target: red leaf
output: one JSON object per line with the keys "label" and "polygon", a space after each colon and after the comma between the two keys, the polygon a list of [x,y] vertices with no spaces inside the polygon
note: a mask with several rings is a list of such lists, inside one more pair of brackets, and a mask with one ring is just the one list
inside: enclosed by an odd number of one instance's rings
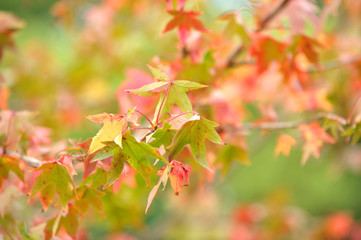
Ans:
{"label": "red leaf", "polygon": [[201,12],[191,11],[185,11],[181,10],[177,11],[173,10],[172,11],[168,11],[170,14],[174,16],[167,24],[163,31],[163,33],[165,33],[172,30],[177,27],[178,27],[178,31],[179,37],[180,40],[182,45],[184,45],[191,29],[194,29],[201,32],[209,33],[210,31],[206,29],[202,22],[196,18],[198,16],[202,14]]}
{"label": "red leaf", "polygon": [[[185,186],[189,185],[190,170],[192,169],[190,166],[182,164],[182,163],[175,160],[174,159],[171,163],[171,169],[169,177],[170,179],[171,185],[173,189],[175,194],[178,195],[182,188]],[[159,175],[163,174],[164,170],[165,172],[166,166],[156,173]]]}

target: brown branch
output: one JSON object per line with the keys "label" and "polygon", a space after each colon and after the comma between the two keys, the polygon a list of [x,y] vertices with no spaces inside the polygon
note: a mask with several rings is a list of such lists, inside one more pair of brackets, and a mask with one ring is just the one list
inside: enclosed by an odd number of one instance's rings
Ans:
{"label": "brown branch", "polygon": [[256,31],[257,32],[259,32],[266,28],[269,23],[286,7],[288,3],[292,1],[293,0],[283,0],[278,7],[277,7],[268,15],[262,20],[259,27]]}
{"label": "brown branch", "polygon": [[[293,0],[283,0],[275,9],[262,20],[261,21],[259,26],[258,29],[255,30],[255,32],[259,32],[265,29],[270,22],[286,7],[288,3],[292,1]],[[233,66],[240,65],[235,63],[236,58],[240,55],[243,50],[243,46],[241,45],[239,45],[229,57],[227,61],[226,68],[235,67]]]}
{"label": "brown branch", "polygon": [[6,150],[6,155],[11,156],[9,157],[14,157],[21,160],[27,165],[31,167],[37,168],[40,167],[43,163],[43,162],[33,157],[22,155],[16,152]]}
{"label": "brown branch", "polygon": [[279,130],[296,128],[301,125],[303,124],[307,124],[324,119],[329,119],[334,120],[338,122],[343,126],[347,124],[347,120],[342,117],[338,115],[331,113],[320,113],[310,118],[298,121],[284,122],[274,122],[252,123],[247,123],[243,124],[240,128],[235,128],[230,126],[226,126],[225,128],[233,131],[236,130]]}

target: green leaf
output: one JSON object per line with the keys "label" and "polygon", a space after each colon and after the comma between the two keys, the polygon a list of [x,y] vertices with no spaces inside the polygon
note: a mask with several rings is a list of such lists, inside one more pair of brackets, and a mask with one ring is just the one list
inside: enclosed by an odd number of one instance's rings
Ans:
{"label": "green leaf", "polygon": [[107,145],[98,151],[95,156],[91,161],[92,162],[103,160],[108,158],[114,155],[114,151],[118,148],[120,147],[112,141],[113,144],[109,144],[104,142],[101,143],[106,144],[108,144]]}
{"label": "green leaf", "polygon": [[173,82],[173,84],[178,86],[183,87],[188,89],[188,91],[190,90],[194,90],[202,88],[207,87],[207,85],[204,85],[196,82],[185,80],[177,80]]}
{"label": "green leaf", "polygon": [[19,166],[18,159],[4,155],[5,156],[0,157],[0,188],[1,188],[3,180],[7,178],[8,178],[9,172],[12,172],[16,174],[18,178],[22,181],[24,181],[24,175],[22,171]]}
{"label": "green leaf", "polygon": [[190,145],[191,151],[195,159],[198,163],[204,167],[210,169],[206,158],[205,139],[206,138],[215,143],[219,144],[223,144],[223,142],[214,128],[218,126],[218,124],[204,118],[200,118],[198,114],[191,119],[191,120],[186,123],[179,129],[174,138],[172,144],[169,149],[169,153],[168,155],[170,160],[175,159],[180,152],[188,143]]}
{"label": "green leaf", "polygon": [[150,183],[151,168],[148,157],[159,159],[168,164],[166,160],[156,149],[149,145],[143,142],[139,142],[130,134],[130,130],[124,133],[122,141],[122,147],[123,151],[127,154],[129,158],[128,160],[132,167],[136,169],[141,175],[145,180],[148,187]]}
{"label": "green leaf", "polygon": [[129,90],[125,90],[128,92],[139,95],[140,96],[147,97],[154,96],[154,95],[165,91],[167,87],[168,83],[169,82],[160,81],[158,82],[154,82],[143,86],[137,89]]}
{"label": "green leaf", "polygon": [[[69,175],[67,170],[64,166],[57,162],[51,163],[46,163],[33,171],[43,171],[35,180],[33,187],[31,191],[31,196],[33,197],[40,191],[43,196],[45,192],[49,199],[53,199],[53,196],[55,192],[59,195],[61,203],[64,207],[71,198],[72,198],[73,194],[72,189],[71,191],[70,185],[74,187],[73,183]],[[54,187],[55,191],[50,190]],[[49,185],[53,185],[53,187],[49,187]]]}
{"label": "green leaf", "polygon": [[90,185],[93,188],[98,188],[106,183],[107,179],[107,174],[104,170],[103,168],[97,168],[96,171],[96,173],[90,175],[82,182],[80,186]]}
{"label": "green leaf", "polygon": [[147,65],[147,66],[151,72],[154,77],[159,80],[164,81],[169,81],[169,79],[167,75],[163,72],[158,69],[153,67],[149,65]]}
{"label": "green leaf", "polygon": [[97,211],[103,215],[104,215],[104,208],[103,203],[101,199],[101,197],[105,195],[105,193],[101,192],[94,188],[86,186],[79,186],[81,187],[77,188],[78,199],[75,200],[74,205],[74,206],[79,212],[82,216],[88,212],[88,211],[91,204]]}
{"label": "green leaf", "polygon": [[149,139],[154,139],[148,144],[154,147],[159,148],[162,144],[164,147],[168,147],[172,142],[174,136],[177,131],[175,129],[171,129],[171,124],[167,123],[169,122],[164,121],[163,124],[163,128],[157,129],[153,134],[149,136]]}
{"label": "green leaf", "polygon": [[125,161],[129,158],[128,157],[127,155],[122,149],[118,148],[114,150],[114,154],[112,162],[107,178],[107,182],[104,188],[108,188],[110,186],[120,177],[123,170]]}
{"label": "green leaf", "polygon": [[154,186],[149,194],[147,202],[147,204],[145,212],[146,214],[148,210],[159,188],[162,182],[163,186],[162,192],[165,188],[166,184],[168,180],[171,169],[171,167],[169,166],[167,166],[164,171],[157,184]]}
{"label": "green leaf", "polygon": [[68,207],[68,213],[66,216],[62,217],[60,221],[59,226],[63,226],[68,234],[74,239],[76,239],[76,236],[79,224],[78,212],[76,210],[73,206],[69,204]]}
{"label": "green leaf", "polygon": [[236,161],[246,165],[250,165],[250,161],[246,151],[245,149],[238,146],[232,145],[228,145],[223,147],[221,153],[217,155],[217,160],[215,161],[222,163],[222,174],[225,175],[229,170],[233,162]]}

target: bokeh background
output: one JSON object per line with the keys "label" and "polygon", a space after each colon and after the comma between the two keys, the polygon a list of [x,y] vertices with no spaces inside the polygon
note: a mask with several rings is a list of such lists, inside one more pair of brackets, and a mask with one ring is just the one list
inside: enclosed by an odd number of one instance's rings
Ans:
{"label": "bokeh background", "polygon": [[[238,162],[232,164],[229,172],[223,175],[219,171],[214,174],[213,181],[207,182],[196,176],[191,178],[191,185],[176,197],[169,187],[157,195],[149,212],[145,216],[144,211],[149,191],[140,178],[136,188],[123,184],[117,194],[104,196],[106,218],[94,212],[82,222],[82,228],[90,239],[226,239],[232,236],[236,239],[257,239],[249,237],[255,232],[265,234],[260,239],[310,239],[326,229],[334,228],[334,240],[352,224],[356,225],[361,216],[361,179],[360,170],[361,152],[358,144],[346,151],[341,145],[325,146],[319,159],[311,158],[305,166],[301,166],[300,161],[302,154],[302,146],[296,146],[288,157],[273,155],[278,133],[265,134],[255,131],[246,134],[251,165],[244,165]],[[51,129],[53,139],[84,139],[94,136],[99,127],[85,119],[84,116],[103,112],[116,113],[122,110],[118,101],[123,82],[135,81],[147,73],[146,64],[156,61],[155,55],[162,59],[171,59],[177,52],[177,36],[175,32],[164,35],[160,34],[169,18],[161,1],[131,1],[114,12],[106,12],[101,1],[72,1],[70,8],[56,1],[18,0],[1,0],[0,10],[10,12],[24,21],[25,27],[15,35],[15,48],[5,51],[0,66],[1,73],[10,93],[9,108],[16,110],[30,110],[38,113],[32,122]],[[206,26],[216,31],[224,28],[224,23],[213,21],[220,13],[238,6],[236,1],[219,1],[199,2],[204,14],[200,17]],[[348,12],[344,11],[330,20],[328,28],[335,30],[352,20],[342,20]],[[32,214],[41,214],[39,209],[21,209],[16,215],[25,219]],[[348,27],[356,39],[360,29],[356,23]],[[188,73],[188,78],[208,78],[201,72]],[[257,119],[257,112],[250,103],[246,109],[255,114],[247,120]],[[326,73],[324,77],[344,76],[346,73]],[[360,231],[352,239],[360,239]],[[320,0],[315,3],[322,7]],[[20,198],[15,201],[25,201]]]}

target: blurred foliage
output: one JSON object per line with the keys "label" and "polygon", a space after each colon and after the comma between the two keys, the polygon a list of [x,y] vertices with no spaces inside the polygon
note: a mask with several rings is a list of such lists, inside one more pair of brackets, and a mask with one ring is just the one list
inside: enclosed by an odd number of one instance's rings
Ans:
{"label": "blurred foliage", "polygon": [[[228,173],[217,172],[211,177],[206,174],[191,177],[191,182],[202,184],[192,184],[176,198],[170,187],[158,195],[147,215],[144,211],[149,190],[138,175],[135,180],[136,188],[130,184],[121,183],[117,194],[107,194],[103,197],[106,219],[96,211],[91,211],[81,224],[81,229],[92,239],[243,239],[239,236],[254,236],[253,230],[262,239],[310,239],[314,236],[324,239],[345,239],[349,232],[358,238],[360,234],[361,203],[360,147],[358,141],[353,148],[346,149],[339,143],[325,149],[319,159],[313,159],[300,168],[301,150],[293,150],[289,156],[274,157],[274,150],[278,133],[248,135],[247,140],[250,150],[250,165],[242,165],[237,162],[229,162]],[[52,129],[52,138],[58,140],[71,138],[84,139],[94,136],[97,130],[84,116],[104,112],[114,113],[124,111],[118,92],[122,90],[121,83],[135,81],[134,69],[146,70],[146,63],[169,61],[178,53],[176,32],[160,35],[170,17],[166,14],[163,1],[130,1],[122,6],[122,1],[113,1],[115,10],[104,17],[104,1],[72,1],[2,0],[0,4],[0,10],[12,12],[26,23],[25,28],[15,35],[16,47],[5,50],[0,66],[2,78],[10,93],[8,104],[10,109],[35,111],[37,115],[33,118],[35,123]],[[9,187],[0,197],[0,226],[10,231],[17,226],[12,221],[17,218],[19,231],[28,227],[34,214],[39,214],[40,218],[50,218],[49,213],[41,213],[41,207],[38,203],[34,208],[27,207],[26,198]],[[360,82],[342,81],[357,74],[353,71],[331,71],[323,73],[322,79],[331,79],[332,90],[328,96],[334,110],[344,117],[348,114],[356,94],[347,90],[352,88],[359,93]],[[336,31],[351,35],[350,42],[345,43],[338,39],[332,39],[343,49],[357,41],[360,34],[359,22],[360,4],[354,5],[354,9],[347,4],[342,6],[339,15],[330,15],[324,27],[326,32]],[[204,13],[200,18],[211,31],[223,29],[227,23],[213,21],[223,12],[234,8],[235,0],[225,4],[221,1],[188,1],[187,5],[197,11],[196,2]],[[199,83],[209,84],[212,74],[207,70],[216,60],[209,51],[200,63],[194,65],[179,74],[182,79],[197,79]],[[245,103],[245,112],[249,120],[256,120],[264,115],[252,101]],[[32,231],[33,236],[27,238],[25,229],[23,239],[35,239],[42,234],[43,222]],[[212,116],[212,111],[200,104],[199,111]],[[4,203],[11,204],[14,212],[5,214]],[[323,58],[332,59],[336,54],[330,50]],[[244,15],[251,19],[254,13],[252,9]],[[324,8],[324,1],[316,1],[318,7]],[[241,5],[235,7],[255,8],[259,6]],[[248,163],[248,156],[239,162]],[[354,51],[361,50],[357,44]],[[323,109],[329,108],[326,102]],[[332,229],[341,229],[334,233]],[[158,180],[152,179],[153,184]]]}

